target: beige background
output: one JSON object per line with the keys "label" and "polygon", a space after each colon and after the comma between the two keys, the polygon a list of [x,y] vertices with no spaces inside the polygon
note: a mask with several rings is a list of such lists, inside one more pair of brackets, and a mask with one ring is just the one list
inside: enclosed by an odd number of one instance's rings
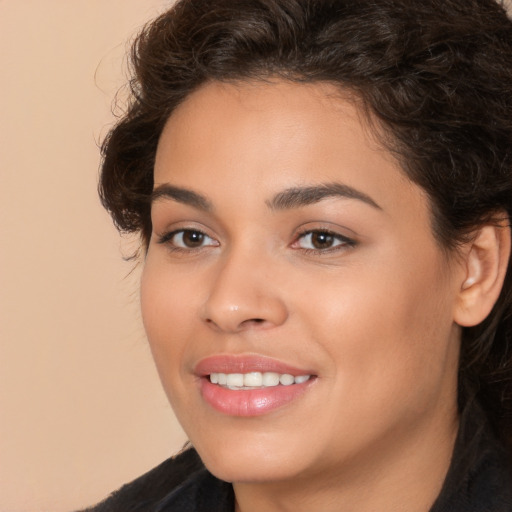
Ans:
{"label": "beige background", "polygon": [[110,105],[116,89],[125,81],[121,73],[126,40],[147,20],[170,5],[170,0],[0,0],[0,407],[0,512],[65,512],[96,502],[110,491],[151,468],[180,447],[185,440],[161,390],[146,344],[138,310],[138,272],[120,258],[130,248],[120,242],[96,196],[98,153],[96,144],[111,124]]}
{"label": "beige background", "polygon": [[167,0],[0,0],[0,459],[0,512],[68,511],[96,502],[110,491],[158,464],[185,442],[158,382],[139,318],[137,272],[126,278],[133,265],[122,260],[118,237],[96,196],[98,153],[96,143],[112,121],[109,108],[116,89],[125,81],[122,72],[125,41],[146,21],[170,4]]}

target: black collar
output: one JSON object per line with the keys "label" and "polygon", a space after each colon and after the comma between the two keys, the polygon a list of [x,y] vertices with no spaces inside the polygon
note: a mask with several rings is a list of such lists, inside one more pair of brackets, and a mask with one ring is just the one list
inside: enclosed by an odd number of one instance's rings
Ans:
{"label": "black collar", "polygon": [[430,512],[512,512],[512,473],[509,463],[509,456],[494,434],[486,416],[476,399],[472,399],[466,405],[461,415],[460,427],[456,442],[450,467],[442,489]]}

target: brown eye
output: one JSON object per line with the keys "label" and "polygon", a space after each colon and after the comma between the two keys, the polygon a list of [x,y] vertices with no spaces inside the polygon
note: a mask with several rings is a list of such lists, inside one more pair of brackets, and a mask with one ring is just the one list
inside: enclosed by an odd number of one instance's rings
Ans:
{"label": "brown eye", "polygon": [[181,233],[176,235],[177,238],[181,236],[182,246],[189,248],[195,248],[200,247],[203,243],[205,238],[204,234],[198,231],[194,231],[186,230]]}
{"label": "brown eye", "polygon": [[177,249],[188,250],[197,249],[208,246],[217,246],[219,243],[201,231],[190,229],[182,229],[164,235],[160,238],[159,243],[168,245],[172,248]]}
{"label": "brown eye", "polygon": [[351,247],[355,245],[354,241],[342,235],[327,231],[317,230],[315,231],[309,231],[302,234],[295,243],[296,247],[311,251],[327,251],[331,249],[342,248],[346,246]]}
{"label": "brown eye", "polygon": [[311,244],[314,248],[319,249],[326,249],[331,247],[335,241],[334,236],[328,233],[324,232],[315,232],[311,234]]}

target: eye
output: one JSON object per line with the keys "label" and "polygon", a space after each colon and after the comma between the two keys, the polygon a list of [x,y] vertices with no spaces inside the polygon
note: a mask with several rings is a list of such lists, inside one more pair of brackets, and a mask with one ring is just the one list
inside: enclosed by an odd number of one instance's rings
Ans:
{"label": "eye", "polygon": [[356,242],[340,234],[324,230],[311,230],[301,234],[293,244],[294,247],[311,251],[327,251],[347,246],[353,247]]}
{"label": "eye", "polygon": [[193,229],[182,229],[170,232],[163,235],[159,238],[158,243],[163,244],[168,244],[172,249],[181,250],[191,250],[209,246],[217,246],[218,242],[201,231]]}

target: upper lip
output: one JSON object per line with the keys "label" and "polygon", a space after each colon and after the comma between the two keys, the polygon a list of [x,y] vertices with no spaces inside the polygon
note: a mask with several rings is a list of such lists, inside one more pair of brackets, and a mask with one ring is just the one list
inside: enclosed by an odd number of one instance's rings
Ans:
{"label": "upper lip", "polygon": [[203,358],[197,364],[194,369],[194,373],[199,376],[203,377],[212,373],[235,373],[264,372],[274,372],[282,374],[291,374],[292,376],[309,375],[315,373],[308,369],[295,367],[282,361],[265,356],[252,354],[243,355],[227,354],[218,354]]}

